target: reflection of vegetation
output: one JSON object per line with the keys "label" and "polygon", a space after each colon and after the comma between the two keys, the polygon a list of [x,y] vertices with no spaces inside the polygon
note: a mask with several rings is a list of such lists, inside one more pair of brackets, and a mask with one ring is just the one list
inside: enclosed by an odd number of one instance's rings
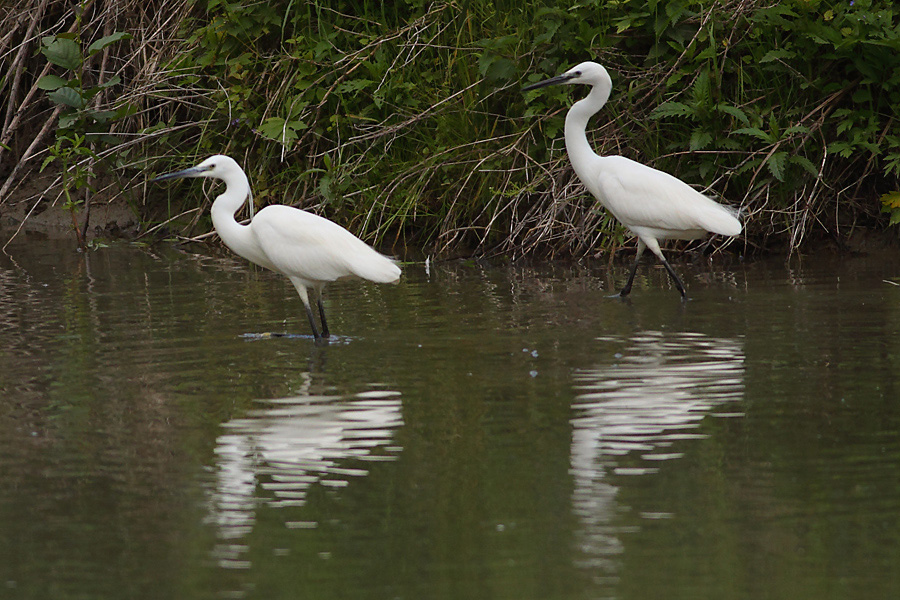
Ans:
{"label": "reflection of vegetation", "polygon": [[[82,79],[65,79],[53,70],[40,80],[56,99],[84,104],[88,90],[98,90],[92,113],[116,115],[90,124],[126,136],[89,158],[107,158],[118,166],[136,166],[152,156],[161,171],[171,154],[180,167],[214,152],[229,152],[245,165],[257,187],[257,200],[309,205],[360,232],[366,231],[388,243],[399,240],[445,250],[582,253],[619,244],[622,232],[579,188],[558,145],[567,91],[520,95],[518,85],[591,57],[609,66],[615,85],[610,104],[596,119],[598,151],[630,155],[705,186],[746,212],[750,239],[761,244],[770,239],[798,248],[813,231],[832,232],[845,221],[887,225],[878,198],[900,188],[900,138],[893,132],[900,100],[900,36],[892,2],[861,0],[852,3],[654,0],[590,0],[576,4],[536,2],[294,2],[236,3],[177,0],[125,1],[112,8],[91,0],[66,13],[60,0],[44,0],[31,20],[13,18],[25,11],[10,11],[0,22],[0,39],[23,39],[30,24],[59,40],[81,39],[87,47]],[[28,85],[27,53],[0,54],[13,79],[0,81],[0,93],[39,123],[39,101],[18,98]],[[171,226],[183,236],[200,230],[186,212],[198,203],[191,195],[170,205]],[[78,155],[73,164],[85,165],[84,144],[69,134],[56,138],[56,156]],[[5,145],[27,125],[7,120],[0,139]],[[91,49],[110,59],[92,84],[83,81],[100,66]],[[27,161],[30,153],[11,147],[17,161]],[[53,29],[59,21],[70,27],[67,35]]]}

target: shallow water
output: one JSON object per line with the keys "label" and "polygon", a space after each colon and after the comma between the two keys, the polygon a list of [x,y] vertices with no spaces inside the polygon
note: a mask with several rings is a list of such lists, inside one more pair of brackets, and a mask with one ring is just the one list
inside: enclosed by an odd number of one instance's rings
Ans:
{"label": "shallow water", "polygon": [[0,262],[0,598],[535,598],[900,598],[900,293],[900,259],[884,255],[755,262],[720,271],[678,263],[692,299],[683,304],[658,267],[644,266],[629,302],[607,298],[626,273],[599,263],[491,268],[464,263],[405,266],[403,282],[393,287],[342,281],[326,290],[333,342],[323,349],[313,345],[297,293],[284,281],[232,258],[119,245],[81,255],[62,242],[22,238]]}

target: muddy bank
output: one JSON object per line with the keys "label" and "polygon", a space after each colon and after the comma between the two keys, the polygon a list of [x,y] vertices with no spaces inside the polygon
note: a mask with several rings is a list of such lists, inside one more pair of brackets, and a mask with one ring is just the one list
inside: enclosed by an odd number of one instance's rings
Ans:
{"label": "muddy bank", "polygon": [[[0,207],[0,248],[15,235],[28,235],[38,238],[57,239],[76,236],[71,212],[65,208],[63,199],[28,196],[17,200],[11,199]],[[162,221],[162,216],[149,220],[137,216],[135,207],[144,206],[143,200],[127,199],[121,194],[109,200],[97,198],[90,203],[86,240],[134,240],[155,223]],[[817,243],[804,245],[804,250],[793,254],[810,254],[809,249],[814,247],[816,252],[841,253],[875,253],[888,250],[900,251],[900,231],[857,227],[843,235],[821,237]],[[764,248],[748,246],[743,253],[745,258],[760,258],[768,256],[788,256],[790,252],[786,244],[772,244]],[[76,215],[78,227],[83,229],[86,215],[81,208]],[[625,243],[627,254],[632,254],[633,244]],[[674,252],[672,258],[679,261],[679,252]],[[413,251],[416,256],[430,254]],[[150,238],[157,238],[159,234],[154,233]]]}
{"label": "muddy bank", "polygon": [[[0,204],[0,248],[14,235],[28,234],[49,239],[76,237],[75,226],[85,233],[86,242],[95,239],[134,239],[168,218],[165,212],[166,200],[148,201],[146,189],[140,174],[127,181],[108,176],[93,186],[97,190],[89,198],[89,211],[81,204],[74,215],[65,206],[65,197],[59,189],[59,174],[49,170],[43,173],[33,172],[23,178]],[[827,251],[832,253],[851,252],[876,252],[887,249],[900,249],[900,229],[854,225],[835,232],[815,231],[816,240],[806,239],[800,254]],[[792,255],[788,246],[789,236],[775,234],[763,239],[748,237],[745,221],[745,234],[740,238],[749,240],[739,252],[745,258]],[[443,257],[471,257],[472,250],[452,253]],[[633,256],[633,243],[627,243],[619,249]],[[147,237],[168,237],[168,231],[163,230]],[[192,208],[190,221],[196,225],[197,212]],[[422,248],[423,255],[433,253],[429,249]],[[207,233],[194,229],[191,235]],[[557,258],[566,258],[565,253],[556,253]],[[667,245],[676,249],[677,241]],[[533,258],[547,258],[539,253]],[[196,202],[203,202],[198,195]]]}
{"label": "muddy bank", "polygon": [[136,191],[128,192],[112,191],[113,183],[98,187],[102,190],[89,198],[86,206],[83,202],[74,213],[65,206],[67,200],[54,185],[57,178],[53,173],[31,173],[28,178],[22,180],[13,192],[0,203],[0,231],[3,245],[15,233],[31,233],[53,238],[75,235],[75,226],[86,232],[87,241],[94,238],[132,238],[140,233],[142,220],[134,208],[142,204]]}

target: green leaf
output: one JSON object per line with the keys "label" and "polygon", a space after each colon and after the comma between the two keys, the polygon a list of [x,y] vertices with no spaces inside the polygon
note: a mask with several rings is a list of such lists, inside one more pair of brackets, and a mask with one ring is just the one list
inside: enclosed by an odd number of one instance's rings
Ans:
{"label": "green leaf", "polygon": [[98,86],[99,89],[105,89],[117,85],[121,83],[121,78],[117,75],[110,78],[110,79]]}
{"label": "green leaf", "polygon": [[132,35],[125,32],[115,32],[96,41],[89,46],[88,51],[88,56],[91,56],[101,51],[108,46],[123,39],[131,39]]}
{"label": "green leaf", "polygon": [[827,145],[827,150],[829,154],[836,154],[844,158],[848,158],[853,155],[854,149],[848,142],[838,141]]}
{"label": "green leaf", "polygon": [[306,124],[299,121],[287,121],[280,117],[272,117],[265,120],[257,129],[263,136],[287,146],[292,142],[298,139],[297,129],[298,130],[307,128]]}
{"label": "green leaf", "polygon": [[781,49],[775,49],[767,52],[759,61],[761,63],[765,63],[772,62],[777,60],[786,59],[791,59],[795,57],[795,53],[787,50]]}
{"label": "green leaf", "polygon": [[871,89],[864,87],[857,90],[853,93],[851,97],[854,103],[860,104],[872,102],[872,98]]}
{"label": "green leaf", "polygon": [[348,92],[354,93],[369,87],[374,84],[374,81],[367,79],[356,79],[352,80],[346,81],[337,86],[336,91],[337,93],[342,94]]}
{"label": "green leaf", "polygon": [[47,98],[56,103],[78,109],[83,107],[84,101],[81,95],[74,89],[67,87],[62,87],[49,93]]}
{"label": "green leaf", "polygon": [[716,107],[719,112],[727,114],[737,119],[742,122],[745,126],[749,124],[749,119],[747,115],[740,109],[734,106],[729,105],[725,104],[720,104]]}
{"label": "green leaf", "polygon": [[686,73],[681,71],[677,71],[666,80],[666,87],[673,87],[681,81],[686,75]]}
{"label": "green leaf", "polygon": [[58,129],[63,130],[70,129],[78,123],[80,119],[80,115],[74,112],[73,113],[63,114],[60,116],[58,124]]}
{"label": "green leaf", "polygon": [[68,81],[55,75],[46,75],[38,80],[37,84],[36,84],[39,89],[50,91],[55,90],[68,84]]}
{"label": "green leaf", "polygon": [[885,208],[896,209],[900,209],[900,191],[893,191],[882,195],[880,198],[881,203]]}
{"label": "green leaf", "polygon": [[785,164],[787,157],[787,152],[781,151],[772,154],[767,161],[767,165],[771,173],[778,181],[783,182],[785,181],[784,177],[785,173]]}
{"label": "green leaf", "polygon": [[620,34],[628,29],[632,26],[632,21],[631,17],[625,16],[614,21],[616,28],[616,33]]}
{"label": "green leaf", "polygon": [[798,125],[793,125],[787,128],[784,132],[784,137],[798,133],[809,133],[809,128],[803,125],[797,124]]}
{"label": "green leaf", "polygon": [[657,119],[676,116],[687,116],[692,115],[693,109],[686,104],[678,102],[670,101],[657,106],[652,112],[650,118]]}
{"label": "green leaf", "polygon": [[332,188],[332,179],[329,175],[325,175],[320,179],[319,184],[319,191],[325,199],[330,201],[334,199],[334,196]]}
{"label": "green leaf", "polygon": [[767,133],[757,128],[753,127],[744,127],[746,128],[741,128],[734,131],[735,134],[748,135],[755,137],[763,141],[767,142],[771,142],[771,136]]}
{"label": "green leaf", "polygon": [[896,210],[891,212],[891,216],[889,224],[890,225],[892,226],[897,224],[900,223],[900,210]]}
{"label": "green leaf", "polygon": [[479,69],[487,81],[491,82],[508,80],[513,79],[516,74],[516,65],[510,59],[499,57],[494,57],[488,61],[479,60]]}
{"label": "green leaf", "polygon": [[717,49],[714,45],[709,45],[699,52],[694,58],[694,60],[707,60],[711,59],[715,57],[717,53]]}
{"label": "green leaf", "polygon": [[692,90],[692,94],[695,104],[707,104],[709,101],[711,93],[711,87],[709,75],[709,70],[703,69],[693,84]]}
{"label": "green leaf", "polygon": [[86,90],[82,89],[80,92],[85,101],[92,99],[96,94],[102,90],[119,84],[122,80],[117,76],[115,76],[98,86],[92,87]]}
{"label": "green leaf", "polygon": [[818,169],[815,166],[810,160],[803,156],[795,155],[790,158],[790,163],[796,164],[800,166],[809,173],[817,178],[819,175]]}
{"label": "green leaf", "polygon": [[278,117],[271,117],[262,122],[258,128],[259,133],[270,139],[277,140],[281,140],[286,128],[285,125],[285,119]]}
{"label": "green leaf", "polygon": [[87,114],[95,121],[102,124],[108,122],[116,117],[116,111],[91,111]]}
{"label": "green leaf", "polygon": [[115,114],[114,119],[118,119],[137,114],[139,112],[139,108],[135,105],[130,103],[124,103],[115,108]]}
{"label": "green leaf", "polygon": [[712,136],[708,132],[698,131],[694,131],[691,136],[690,143],[690,150],[693,151],[700,150],[708,146],[712,140]]}
{"label": "green leaf", "polygon": [[50,36],[43,39],[44,46],[41,51],[50,63],[73,71],[78,69],[82,63],[82,58],[80,45],[75,41],[71,39]]}

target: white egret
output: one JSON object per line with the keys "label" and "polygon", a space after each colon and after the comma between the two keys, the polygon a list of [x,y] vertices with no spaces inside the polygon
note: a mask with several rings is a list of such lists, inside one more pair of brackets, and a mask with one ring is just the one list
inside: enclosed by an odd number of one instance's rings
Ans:
{"label": "white egret", "polygon": [[735,210],[722,206],[671,175],[621,156],[599,156],[590,147],[586,134],[588,120],[605,105],[611,92],[612,82],[604,67],[593,62],[583,62],[558,76],[524,87],[525,91],[556,84],[583,84],[592,86],[588,96],[574,104],[567,113],[565,121],[565,139],[567,152],[576,174],[588,190],[626,227],[638,237],[637,254],[628,279],[619,295],[625,297],[630,293],[638,264],[644,249],[649,248],[663,264],[683,298],[686,293],[682,282],[665,258],[658,243],[665,239],[698,239],[710,233],[732,236],[740,235],[742,227]]}
{"label": "white egret", "polygon": [[[158,176],[150,181],[189,177],[205,177],[219,179],[227,185],[225,191],[215,199],[211,211],[214,228],[226,246],[245,259],[287,277],[295,287],[305,307],[313,335],[317,342],[329,336],[322,299],[322,291],[326,283],[353,276],[379,283],[395,283],[402,273],[394,261],[378,252],[344,228],[323,217],[286,205],[270,205],[259,211],[247,226],[239,224],[234,216],[250,194],[250,186],[246,174],[232,158],[222,155],[215,155],[188,169]],[[311,290],[317,303],[322,329],[321,335],[317,329],[310,301]]]}

